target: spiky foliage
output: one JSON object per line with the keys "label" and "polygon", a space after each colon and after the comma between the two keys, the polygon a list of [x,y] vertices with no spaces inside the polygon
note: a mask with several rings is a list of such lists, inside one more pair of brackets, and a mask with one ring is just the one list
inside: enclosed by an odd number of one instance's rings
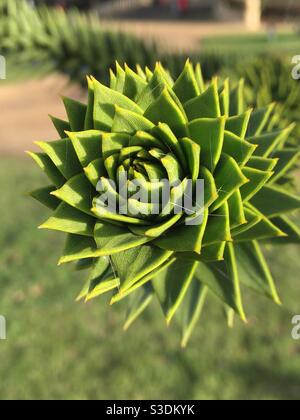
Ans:
{"label": "spiky foliage", "polygon": [[[299,243],[299,231],[285,214],[300,209],[300,199],[282,189],[276,184],[283,176],[294,157],[284,146],[290,135],[293,125],[277,131],[272,129],[271,116],[273,105],[251,111],[244,108],[242,84],[231,89],[228,79],[220,89],[215,78],[208,86],[204,84],[200,65],[194,66],[188,61],[182,73],[175,82],[161,64],[157,64],[154,72],[117,67],[116,72],[111,71],[111,84],[108,88],[93,78],[88,79],[88,105],[64,99],[68,121],[52,119],[62,139],[50,143],[38,142],[43,152],[30,154],[51,180],[51,185],[34,192],[32,196],[53,210],[53,215],[40,227],[66,232],[68,236],[60,264],[77,261],[78,268],[90,268],[88,279],[78,299],[89,300],[107,292],[112,293],[111,304],[127,298],[128,310],[125,327],[129,326],[155,298],[159,301],[168,324],[176,316],[182,327],[182,344],[186,345],[209,294],[215,295],[227,309],[230,320],[234,311],[245,321],[246,317],[242,296],[242,287],[250,288],[280,304],[271,272],[263,255],[260,242],[269,240]],[[171,194],[169,214],[149,215],[147,206],[133,199],[128,200],[129,211],[135,209],[134,215],[116,214],[96,203],[100,192],[96,187],[101,178],[102,190],[123,201],[123,192],[111,188],[109,179],[118,180],[121,173],[127,173],[130,182],[142,180],[146,190],[160,187],[159,181],[163,178],[180,182],[181,189],[174,187]],[[185,193],[186,178],[205,180],[205,205],[192,215],[175,214],[173,204],[177,195]],[[198,216],[200,210],[204,223],[190,226],[186,225],[186,218]]]}
{"label": "spiky foliage", "polygon": [[237,63],[231,74],[237,77],[243,77],[248,88],[247,96],[249,104],[260,107],[266,106],[274,100],[277,104],[277,112],[279,115],[278,124],[281,128],[289,123],[294,122],[298,125],[294,131],[294,140],[299,146],[300,124],[300,80],[295,80],[292,76],[292,66],[290,62],[290,58],[272,55],[265,57],[257,57],[243,63]]}
{"label": "spiky foliage", "polygon": [[[128,34],[104,31],[98,17],[94,15],[81,13],[76,9],[66,12],[43,7],[33,8],[26,2],[22,0],[0,0],[0,52],[12,55],[14,66],[31,63],[39,67],[46,62],[50,69],[61,71],[68,74],[73,79],[84,85],[86,81],[85,74],[91,74],[97,77],[105,78],[115,61],[126,62],[130,66],[134,66],[137,62],[144,66],[152,67],[159,58],[163,63],[167,63],[168,67],[173,74],[179,75],[186,60],[186,56],[178,53],[171,54],[161,53],[154,44],[145,43]],[[234,65],[236,59],[222,54],[207,53],[194,55],[194,61],[198,61],[201,57],[202,66],[208,78],[218,73],[224,66]]]}
{"label": "spiky foliage", "polygon": [[130,35],[103,30],[98,17],[94,14],[84,14],[75,9],[66,12],[62,10],[43,7],[32,8],[25,0],[0,0],[0,49],[5,52],[18,55],[19,62],[43,62],[47,60],[53,63],[55,69],[69,74],[73,78],[84,84],[86,74],[101,75],[106,78],[109,68],[118,60],[133,66],[137,61],[143,65],[153,65],[157,56],[157,51],[154,45],[147,44]]}

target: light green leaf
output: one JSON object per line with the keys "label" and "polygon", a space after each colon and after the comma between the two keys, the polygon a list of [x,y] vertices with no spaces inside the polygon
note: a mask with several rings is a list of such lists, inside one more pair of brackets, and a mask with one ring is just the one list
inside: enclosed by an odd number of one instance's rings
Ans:
{"label": "light green leaf", "polygon": [[189,261],[183,264],[181,260],[176,260],[170,267],[163,271],[152,280],[153,289],[161,305],[167,321],[169,325],[176,312],[179,308],[184,298],[193,279],[194,274],[199,262]]}
{"label": "light green leaf", "polygon": [[184,104],[184,109],[189,120],[190,121],[197,119],[212,118],[217,118],[221,116],[220,104],[219,102],[218,87],[216,82],[213,82],[211,86],[203,93],[197,97],[192,99]]}
{"label": "light green leaf", "polygon": [[173,252],[171,251],[165,251],[150,245],[142,245],[142,246],[127,250],[112,256],[112,260],[120,279],[121,284],[120,291],[123,292],[130,288],[137,282],[152,271],[156,269],[168,260],[171,256]]}
{"label": "light green leaf", "polygon": [[244,139],[246,135],[249,122],[252,111],[253,110],[249,110],[243,114],[236,116],[229,117],[226,121],[226,131],[232,132],[232,133],[236,135],[242,139]]}
{"label": "light green leaf", "polygon": [[248,162],[247,166],[258,170],[265,171],[272,171],[278,163],[278,159],[271,159],[262,157],[252,156]]}
{"label": "light green leaf", "polygon": [[84,170],[86,176],[93,186],[96,188],[98,183],[102,177],[107,175],[102,157],[91,162]]}
{"label": "light green leaf", "polygon": [[50,218],[39,227],[41,229],[47,229],[60,231],[79,235],[88,236],[93,236],[93,234],[95,223],[95,219],[68,205],[64,203],[61,203]]}
{"label": "light green leaf", "polygon": [[53,163],[51,159],[44,153],[39,153],[27,152],[28,155],[32,158],[48,177],[54,184],[56,187],[60,187],[67,181],[61,173],[56,167]]}
{"label": "light green leaf", "polygon": [[68,132],[66,133],[69,137],[73,145],[78,158],[82,166],[85,167],[91,162],[101,157],[101,141],[102,139],[100,131],[93,130],[83,131],[84,132],[72,133]]}
{"label": "light green leaf", "polygon": [[234,244],[234,247],[239,277],[242,283],[253,290],[270,298],[276,303],[280,305],[280,299],[277,292],[276,287],[267,263],[257,242],[255,241],[241,244]]}
{"label": "light green leaf", "polygon": [[136,73],[130,69],[126,64],[125,67],[125,73],[124,92],[123,90],[124,95],[131,99],[135,101],[136,100],[147,85],[146,81]]}
{"label": "light green leaf", "polygon": [[[171,152],[176,156],[179,161],[180,164],[185,171],[187,171],[187,169],[186,158],[182,148],[179,141],[170,128],[167,124],[159,123],[158,125],[153,128],[152,133],[160,140],[161,140],[167,149],[167,152]],[[164,150],[164,148],[161,149]]]}
{"label": "light green leaf", "polygon": [[192,181],[195,183],[198,178],[199,178],[200,164],[200,156],[201,150],[200,146],[188,138],[184,137],[186,138],[184,138],[180,140],[180,144],[185,154]]}
{"label": "light green leaf", "polygon": [[182,333],[181,345],[184,349],[186,347],[193,331],[196,325],[199,320],[203,310],[207,297],[208,292],[208,288],[200,283],[197,279],[193,279],[182,304],[178,311],[178,318],[181,325]]}
{"label": "light green leaf", "polygon": [[[207,286],[209,290],[218,298],[223,302],[230,307],[235,310],[235,312],[243,314],[244,319],[245,317],[244,312],[241,306],[240,297],[239,282],[237,281],[236,274],[234,280],[228,272],[225,263],[223,262],[208,264],[200,262],[195,273],[195,277],[203,284]],[[228,254],[227,257],[228,260]]]}
{"label": "light green leaf", "polygon": [[94,215],[91,211],[93,198],[97,192],[95,190],[84,174],[80,174],[70,179],[65,185],[51,194],[73,207],[89,215]]}
{"label": "light green leaf", "polygon": [[173,229],[164,236],[161,237],[154,242],[154,244],[163,249],[170,250],[177,252],[184,252],[193,251],[200,254],[202,246],[203,237],[207,223],[208,217],[208,211],[204,211],[203,223],[198,225],[192,225],[188,226],[184,224]]}
{"label": "light green leaf", "polygon": [[221,207],[212,214],[209,215],[207,224],[203,240],[203,246],[210,245],[219,242],[228,241],[232,241],[230,230],[230,220],[228,203],[226,201]]}
{"label": "light green leaf", "polygon": [[80,235],[68,234],[67,238],[64,251],[62,256],[59,261],[59,265],[60,265],[74,261],[90,258],[98,258],[97,252],[97,248],[95,242],[93,238],[81,236]]}
{"label": "light green leaf", "polygon": [[189,133],[191,139],[197,143],[201,148],[201,164],[207,166],[210,171],[214,171],[218,163],[221,156],[223,146],[224,138],[225,119],[224,117],[216,119],[198,119],[191,122],[188,126]]}
{"label": "light green leaf", "polygon": [[245,83],[244,79],[241,79],[235,88],[231,90],[230,95],[230,115],[239,115],[243,113],[245,109],[245,105],[244,87]]}
{"label": "light green leaf", "polygon": [[182,137],[186,135],[186,127],[187,121],[186,117],[182,112],[173,99],[166,87],[161,94],[149,107],[145,112],[144,117],[151,121],[155,124],[162,123],[166,123],[170,127],[177,137]]}
{"label": "light green leaf", "polygon": [[63,120],[50,115],[51,120],[61,139],[65,138],[65,133],[66,131],[70,131],[71,129],[69,122]]}
{"label": "light green leaf", "polygon": [[73,99],[64,97],[63,100],[71,130],[75,132],[76,131],[81,131],[84,129],[85,123],[85,119],[87,110],[87,106],[86,105],[74,100]]}
{"label": "light green leaf", "polygon": [[218,193],[218,198],[214,203],[211,209],[212,212],[219,208],[229,199],[232,194],[249,181],[248,180],[243,173],[235,160],[231,157],[225,154],[222,154],[220,161],[215,173],[215,181]]}
{"label": "light green leaf", "polygon": [[223,152],[230,156],[234,158],[241,167],[245,166],[256,149],[256,145],[250,143],[227,131],[225,131]]}
{"label": "light green leaf", "polygon": [[110,89],[103,85],[93,78],[94,88],[95,101],[94,106],[94,126],[96,130],[111,131],[115,115],[116,106],[124,108],[142,116],[143,112],[138,105],[122,94],[114,90]]}
{"label": "light green leaf", "polygon": [[[94,107],[94,85],[92,79],[89,77],[87,77],[88,85],[88,103],[85,118],[84,126],[84,130],[93,130],[94,128],[94,121],[93,117]],[[65,131],[70,131],[72,130],[68,129]]]}
{"label": "light green leaf", "polygon": [[298,161],[300,156],[300,152],[298,149],[294,148],[285,148],[287,149],[280,150],[274,153],[273,156],[275,159],[279,159],[275,171],[275,173],[271,180],[271,184],[277,181],[289,171]]}
{"label": "light green leaf", "polygon": [[146,284],[141,287],[130,296],[128,306],[125,323],[123,329],[126,331],[131,326],[150,304],[153,298],[154,292],[151,284]]}
{"label": "light green leaf", "polygon": [[252,198],[251,203],[258,209],[267,217],[273,217],[300,209],[300,199],[295,195],[289,193],[282,189],[278,187],[272,186],[265,186]]}
{"label": "light green leaf", "polygon": [[59,141],[45,142],[36,142],[42,150],[46,153],[57,168],[61,173],[67,180],[78,174],[82,172],[82,168],[76,154],[71,141],[68,139],[57,140]]}
{"label": "light green leaf", "polygon": [[258,136],[250,137],[246,138],[248,142],[258,145],[258,147],[256,151],[256,155],[264,157],[273,157],[272,153],[276,148],[284,143],[293,129],[295,128],[293,124],[287,128],[283,130],[273,131],[268,133],[264,133]]}
{"label": "light green leaf", "polygon": [[273,172],[270,172],[262,171],[248,167],[244,167],[242,171],[245,177],[251,181],[241,187],[240,190],[243,201],[244,202],[251,200],[251,199],[267,182],[271,177],[273,174]]}
{"label": "light green leaf", "polygon": [[236,309],[241,318],[244,322],[248,322],[244,311],[242,299],[240,284],[240,280],[235,253],[234,245],[231,242],[226,245],[224,257],[227,269],[228,277],[232,283],[234,293],[233,298],[235,307],[232,309]]}
{"label": "light green leaf", "polygon": [[116,226],[109,223],[105,223],[97,222],[95,228],[94,236],[98,248],[102,255],[110,255],[114,254],[119,253],[126,250],[137,247],[151,241],[151,238],[147,237],[138,236],[130,232],[127,227]]}
{"label": "light green leaf", "polygon": [[116,133],[125,133],[133,135],[138,131],[151,131],[154,125],[151,121],[139,114],[122,108],[117,106],[116,107],[115,116],[113,122],[112,131]]}
{"label": "light green leaf", "polygon": [[252,112],[250,118],[248,126],[247,135],[245,136],[249,137],[258,136],[261,134],[265,127],[268,121],[270,116],[274,109],[276,103],[272,103],[272,104],[265,108],[257,109]]}
{"label": "light green leaf", "polygon": [[229,209],[230,223],[231,229],[232,229],[245,224],[247,221],[245,217],[245,214],[243,206],[243,201],[241,195],[240,190],[238,190],[233,193],[233,195],[229,198],[228,203]]}
{"label": "light green leaf", "polygon": [[59,200],[51,194],[56,188],[55,186],[48,186],[50,187],[46,187],[38,189],[29,193],[29,195],[42,204],[52,210],[55,210],[58,206],[60,204],[60,200]]}
{"label": "light green leaf", "polygon": [[173,90],[179,99],[183,104],[196,97],[200,94],[200,90],[198,86],[197,81],[193,67],[191,63],[188,60],[183,71],[173,86]]}

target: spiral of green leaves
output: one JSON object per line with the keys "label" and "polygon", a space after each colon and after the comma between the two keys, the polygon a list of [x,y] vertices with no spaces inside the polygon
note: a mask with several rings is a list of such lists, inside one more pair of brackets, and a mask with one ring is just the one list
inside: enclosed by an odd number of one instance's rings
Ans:
{"label": "spiral of green leaves", "polygon": [[[281,188],[279,182],[295,161],[295,155],[285,147],[294,128],[293,124],[282,129],[274,129],[274,104],[260,109],[246,109],[243,82],[231,87],[229,79],[220,85],[215,78],[208,84],[204,83],[200,64],[194,66],[188,61],[179,77],[175,81],[159,62],[153,71],[138,66],[136,71],[118,66],[111,73],[110,88],[92,78],[88,78],[88,104],[83,104],[67,98],[63,99],[69,121],[51,118],[61,138],[57,141],[37,143],[43,151],[30,154],[51,180],[51,185],[33,192],[32,196],[53,210],[53,215],[40,227],[66,232],[68,236],[60,264],[76,261],[79,269],[91,269],[87,282],[78,298],[88,300],[108,292],[111,304],[127,299],[128,309],[125,326],[129,327],[154,298],[158,300],[168,324],[176,317],[182,328],[182,346],[186,344],[200,315],[207,297],[212,293],[225,306],[230,317],[234,311],[245,321],[246,317],[242,294],[243,288],[250,288],[280,304],[273,277],[262,252],[260,242],[273,241],[280,244],[299,243],[299,230],[286,214],[300,209],[300,199]],[[204,180],[205,190],[203,211],[203,223],[189,226],[185,223],[187,216],[184,211],[175,214],[171,204],[168,216],[149,216],[148,207],[132,200],[131,205],[139,211],[133,215],[118,214],[95,205],[99,193],[97,186],[100,179],[106,190],[121,200],[119,190],[110,190],[109,179],[118,180],[120,173],[126,173],[129,181],[142,180],[146,188],[159,188],[159,180],[166,178],[182,186],[187,178]],[[175,186],[171,191],[170,204],[174,202],[177,191]]]}

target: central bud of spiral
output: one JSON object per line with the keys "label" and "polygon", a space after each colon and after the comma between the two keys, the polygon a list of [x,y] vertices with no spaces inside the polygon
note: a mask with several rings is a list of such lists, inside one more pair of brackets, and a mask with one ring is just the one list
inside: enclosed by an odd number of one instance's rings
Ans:
{"label": "central bud of spiral", "polygon": [[[193,148],[198,147],[188,138],[182,138],[180,146],[176,137],[167,124],[158,124],[149,132],[139,131],[132,135],[121,133],[102,133],[102,149],[103,161],[100,171],[101,177],[97,185],[98,196],[94,199],[93,212],[98,216],[119,222],[128,223],[133,233],[141,233],[142,228],[144,234],[156,236],[155,229],[149,229],[148,225],[160,224],[159,234],[161,234],[161,224],[165,225],[165,230],[176,224],[202,224],[204,209],[204,181],[198,179],[200,166],[197,161],[191,170],[186,163]],[[200,156],[200,150],[194,156]]]}

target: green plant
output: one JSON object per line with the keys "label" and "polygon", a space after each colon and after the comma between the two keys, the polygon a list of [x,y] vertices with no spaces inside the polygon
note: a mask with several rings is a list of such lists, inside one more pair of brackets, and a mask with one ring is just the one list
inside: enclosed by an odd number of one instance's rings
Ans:
{"label": "green plant", "polygon": [[39,63],[47,61],[52,62],[55,69],[66,73],[72,78],[82,83],[86,83],[86,74],[101,75],[106,76],[110,67],[114,65],[115,61],[126,62],[133,67],[137,61],[143,65],[153,65],[157,56],[157,51],[154,45],[148,45],[131,35],[103,30],[99,18],[93,14],[80,13],[76,8],[67,12],[59,9],[53,9],[41,6],[33,8],[24,0],[0,0],[0,49],[6,53],[14,54],[20,63],[26,62]]}
{"label": "green plant", "polygon": [[[78,269],[91,268],[87,283],[78,298],[87,301],[107,292],[112,293],[111,303],[116,303],[128,297],[128,310],[125,327],[129,327],[155,297],[161,305],[168,324],[176,317],[182,325],[182,345],[186,344],[199,317],[208,294],[215,295],[225,306],[230,324],[235,311],[245,322],[246,318],[242,298],[242,287],[246,286],[280,304],[280,302],[270,270],[263,255],[260,242],[299,243],[299,230],[285,214],[300,208],[300,199],[280,188],[277,184],[295,159],[294,154],[284,147],[295,125],[279,130],[273,130],[274,119],[271,115],[274,105],[254,110],[244,109],[243,82],[231,88],[228,80],[219,88],[216,78],[206,87],[204,83],[200,65],[194,66],[188,61],[176,82],[161,64],[157,64],[154,71],[138,67],[136,73],[125,65],[125,70],[118,65],[115,72],[111,71],[110,89],[93,78],[88,79],[88,104],[84,105],[68,98],[64,99],[68,121],[52,118],[61,139],[50,143],[38,142],[43,153],[29,153],[51,179],[51,185],[34,192],[32,196],[53,210],[53,215],[40,227],[69,233],[60,264],[77,261]],[[160,201],[159,214],[154,216],[149,209],[149,203],[131,197],[131,183],[139,179],[147,195],[154,190],[160,191],[162,178],[180,182],[172,188],[168,212],[164,212],[166,203]],[[183,208],[179,213],[175,211],[177,200],[187,193],[187,179],[191,179],[194,185],[199,178],[205,181],[204,204],[188,216]],[[123,203],[125,192],[118,189],[120,177],[125,174],[129,177],[126,194],[129,211],[126,215],[110,211],[98,198],[103,192]],[[188,225],[187,221],[202,215],[203,223]],[[117,187],[112,187],[109,180],[116,181]]]}
{"label": "green plant", "polygon": [[[279,114],[278,125],[282,127],[291,122],[297,123],[296,131],[294,129],[294,143],[299,145],[300,125],[300,84],[299,80],[294,80],[292,76],[292,66],[287,57],[272,55],[265,57],[257,57],[242,63],[237,63],[232,72],[232,76],[238,78],[243,77],[248,88],[247,99],[250,106],[265,107],[274,100],[277,104],[277,114]],[[224,73],[229,73],[224,68]],[[288,140],[291,144],[291,139]]]}

